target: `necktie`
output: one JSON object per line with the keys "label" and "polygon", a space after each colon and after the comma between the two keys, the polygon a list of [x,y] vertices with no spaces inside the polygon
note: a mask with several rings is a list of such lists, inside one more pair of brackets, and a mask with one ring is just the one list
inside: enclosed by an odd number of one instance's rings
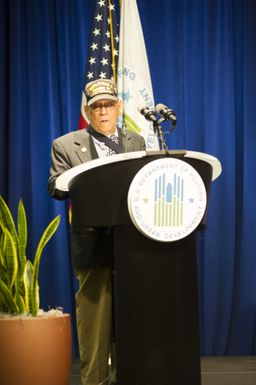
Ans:
{"label": "necktie", "polygon": [[[110,148],[108,148],[106,155],[106,156],[110,156],[114,154],[116,154],[116,152]],[[111,135],[109,138],[117,144],[118,144],[118,137],[115,135]]]}

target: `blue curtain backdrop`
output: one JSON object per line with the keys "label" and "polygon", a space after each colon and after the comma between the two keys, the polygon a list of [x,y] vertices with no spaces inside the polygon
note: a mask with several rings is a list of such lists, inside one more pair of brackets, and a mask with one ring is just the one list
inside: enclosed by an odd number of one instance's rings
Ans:
{"label": "blue curtain backdrop", "polygon": [[[137,0],[147,49],[156,104],[161,102],[174,109],[178,118],[178,125],[172,135],[167,132],[165,136],[170,149],[181,148],[209,153],[219,158],[223,168],[222,176],[213,184],[210,196],[207,229],[198,235],[198,259],[202,353],[206,355],[239,354],[256,354],[256,235],[255,231],[256,213],[255,149],[256,143],[256,2],[251,0]],[[29,240],[28,255],[33,257],[36,245],[44,228],[55,215],[61,214],[61,226],[43,253],[40,277],[41,306],[45,308],[59,306],[74,316],[74,293],[77,285],[71,268],[69,252],[67,208],[64,202],[56,202],[47,195],[47,182],[50,163],[50,146],[54,138],[77,128],[86,57],[95,4],[95,0],[0,0],[0,192],[16,214],[19,197],[23,199],[27,212],[29,228]]]}

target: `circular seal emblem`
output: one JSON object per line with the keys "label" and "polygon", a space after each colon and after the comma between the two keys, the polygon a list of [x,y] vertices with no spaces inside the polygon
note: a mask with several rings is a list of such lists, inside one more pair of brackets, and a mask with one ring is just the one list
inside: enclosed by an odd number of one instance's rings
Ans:
{"label": "circular seal emblem", "polygon": [[205,212],[207,198],[204,184],[198,172],[190,165],[184,161],[174,158],[163,158],[153,161],[144,166],[135,176],[130,186],[128,194],[128,208],[131,219],[136,228],[146,236],[151,239],[166,242],[175,241],[185,237],[195,230],[201,221]]}

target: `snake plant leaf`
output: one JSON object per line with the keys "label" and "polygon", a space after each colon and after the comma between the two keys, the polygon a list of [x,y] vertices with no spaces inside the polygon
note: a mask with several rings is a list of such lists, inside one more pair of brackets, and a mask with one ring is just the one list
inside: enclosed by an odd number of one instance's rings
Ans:
{"label": "snake plant leaf", "polygon": [[15,243],[12,236],[7,228],[4,228],[4,235],[3,250],[2,248],[4,262],[6,269],[9,287],[12,288],[15,283],[18,270],[18,260],[17,249],[15,245]]}
{"label": "snake plant leaf", "polygon": [[14,241],[15,245],[18,245],[18,237],[15,225],[12,214],[11,214],[10,210],[1,195],[0,196],[0,223],[2,223],[3,227],[7,228],[12,236]]}
{"label": "snake plant leaf", "polygon": [[2,247],[3,241],[3,232],[2,228],[3,224],[2,226],[1,222],[0,220],[0,249]]}
{"label": "snake plant leaf", "polygon": [[17,223],[18,231],[18,244],[19,254],[18,252],[20,266],[22,271],[22,276],[25,267],[26,257],[27,237],[27,222],[26,215],[22,199],[20,199],[18,207],[18,219]]}
{"label": "snake plant leaf", "polygon": [[32,289],[33,297],[33,308],[37,308],[38,297],[39,295],[38,278],[39,266],[42,253],[44,248],[58,228],[60,220],[60,215],[59,215],[53,219],[47,227],[42,235],[42,236],[39,242],[36,252],[33,267],[34,267],[33,272],[33,291]]}
{"label": "snake plant leaf", "polygon": [[33,274],[33,270],[34,270],[32,262],[29,260],[27,260],[25,265],[24,274],[24,289],[25,287],[24,303],[26,312],[31,314],[32,312],[33,305],[32,302],[32,292]]}
{"label": "snake plant leaf", "polygon": [[0,243],[0,270],[1,272],[1,267],[5,267],[3,255],[2,251],[2,247]]}
{"label": "snake plant leaf", "polygon": [[33,288],[33,295],[32,310],[31,314],[34,316],[36,316],[38,314],[39,308],[39,286],[38,281],[36,281]]}
{"label": "snake plant leaf", "polygon": [[0,311],[7,313],[21,314],[23,313],[30,314],[34,316],[38,315],[39,305],[39,289],[38,278],[39,266],[42,253],[45,246],[57,229],[60,221],[60,216],[57,216],[47,227],[42,236],[38,245],[33,263],[26,257],[27,235],[27,223],[25,209],[21,199],[18,207],[17,230],[16,229],[12,215],[4,200],[0,195],[0,290]]}
{"label": "snake plant leaf", "polygon": [[[2,249],[2,247],[0,243],[0,282],[2,282],[6,284],[8,282],[7,277],[6,269],[4,263]],[[0,312],[4,312],[6,307],[4,301],[3,303],[3,299],[2,290],[0,292]]]}
{"label": "snake plant leaf", "polygon": [[4,282],[6,284],[8,284],[8,277],[5,264],[3,256],[2,247],[0,244],[0,280]]}
{"label": "snake plant leaf", "polygon": [[[24,273],[25,265],[23,270],[20,266],[18,266],[18,271],[16,276],[15,289],[15,294],[14,298],[19,309],[20,314],[21,313],[25,313],[26,312],[25,309],[24,297],[25,293],[24,282]],[[18,264],[19,265],[19,261]]]}
{"label": "snake plant leaf", "polygon": [[25,301],[24,303],[23,295],[18,292],[17,292],[15,296],[15,302],[19,310],[19,314],[25,314],[26,312]]}
{"label": "snake plant leaf", "polygon": [[5,308],[9,310],[7,311],[11,314],[17,314],[19,313],[19,309],[15,301],[14,300],[12,295],[9,289],[6,284],[2,281],[0,280],[1,297]]}

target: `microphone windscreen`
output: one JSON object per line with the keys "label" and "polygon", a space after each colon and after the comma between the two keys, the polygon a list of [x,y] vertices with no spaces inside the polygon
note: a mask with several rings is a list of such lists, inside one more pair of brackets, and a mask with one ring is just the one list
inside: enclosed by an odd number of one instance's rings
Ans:
{"label": "microphone windscreen", "polygon": [[168,107],[161,103],[160,103],[156,105],[156,109],[155,107],[157,113],[160,114],[162,113],[162,111],[167,109],[168,111]]}

